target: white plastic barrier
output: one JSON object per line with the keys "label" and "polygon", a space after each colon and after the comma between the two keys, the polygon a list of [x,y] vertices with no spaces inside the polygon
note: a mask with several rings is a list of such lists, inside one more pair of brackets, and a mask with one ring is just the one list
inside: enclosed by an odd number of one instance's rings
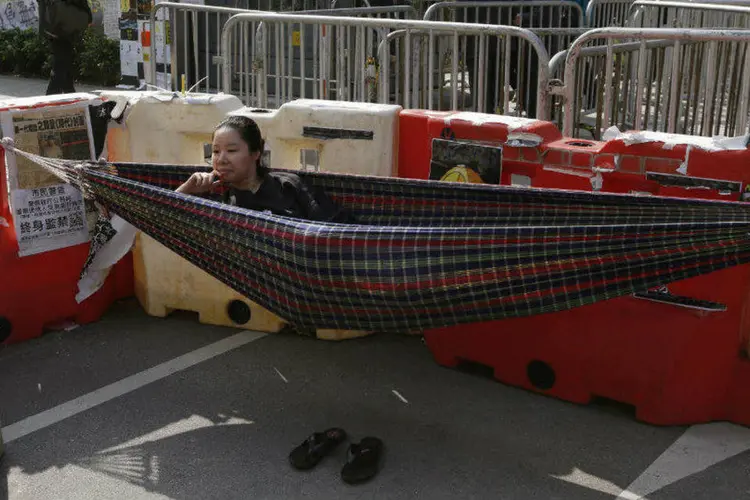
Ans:
{"label": "white plastic barrier", "polygon": [[255,120],[266,140],[266,147],[270,154],[269,167],[274,168],[302,169],[379,176],[397,176],[399,114],[402,108],[397,105],[303,99],[284,104],[279,110],[244,108],[229,114],[247,116]]}
{"label": "white plastic barrier", "polygon": [[[210,143],[214,127],[229,114],[243,114],[257,121],[270,151],[270,167],[296,168],[300,166],[301,150],[307,162],[315,161],[315,169],[382,176],[396,175],[399,106],[325,101],[297,101],[272,111],[243,108],[236,97],[225,95],[196,98],[137,92],[108,92],[107,97],[121,102],[113,114],[125,109],[121,125],[111,124],[108,136],[109,161],[199,164],[205,160],[204,145]],[[147,314],[162,317],[177,309],[197,312],[202,323],[250,329],[273,333],[283,329],[285,321],[244,297],[146,235],[138,233],[134,250],[135,293]],[[336,340],[362,336],[369,332],[330,330],[317,330],[317,338]]]}
{"label": "white plastic barrier", "polygon": [[126,162],[189,164],[195,164],[204,162],[204,144],[210,143],[213,129],[230,112],[241,108],[242,104],[236,96],[203,94],[182,96],[176,93],[124,91],[105,91],[100,94],[109,100],[116,100],[119,104],[112,113],[116,117],[122,111],[121,124],[111,123],[108,133],[107,148],[109,161]]}

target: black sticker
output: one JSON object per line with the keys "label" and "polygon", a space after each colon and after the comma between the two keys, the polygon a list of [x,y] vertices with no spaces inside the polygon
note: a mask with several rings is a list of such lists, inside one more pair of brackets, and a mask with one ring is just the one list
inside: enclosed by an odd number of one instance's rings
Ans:
{"label": "black sticker", "polygon": [[303,137],[322,139],[340,139],[363,140],[373,140],[374,135],[374,131],[335,128],[319,127],[311,127],[305,126],[302,133]]}
{"label": "black sticker", "polygon": [[502,165],[502,145],[491,145],[468,142],[453,141],[435,138],[432,142],[432,155],[430,165],[430,179],[460,182],[500,184]]}
{"label": "black sticker", "polygon": [[719,191],[732,192],[740,193],[742,185],[740,182],[723,180],[694,177],[681,175],[647,172],[646,175],[647,180],[652,180],[664,186],[669,186],[690,188],[700,187],[712,189]]}

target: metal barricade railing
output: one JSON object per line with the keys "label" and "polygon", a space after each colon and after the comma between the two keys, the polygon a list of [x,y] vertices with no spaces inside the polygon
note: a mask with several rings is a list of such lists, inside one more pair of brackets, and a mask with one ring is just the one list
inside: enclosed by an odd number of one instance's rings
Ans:
{"label": "metal barricade railing", "polygon": [[[406,107],[435,108],[435,93],[442,94],[450,82],[451,105],[452,109],[472,109],[459,103],[468,97],[481,107],[485,94],[488,46],[494,44],[499,48],[497,59],[503,63],[505,71],[496,99],[504,103],[506,112],[513,93],[521,92],[524,68],[518,68],[515,83],[509,79],[512,56],[508,58],[514,44],[519,51],[534,51],[537,61],[533,81],[538,90],[533,94],[533,106],[539,113],[516,108],[515,113],[544,118],[547,112],[548,55],[540,39],[532,32],[518,27],[421,21],[344,18],[257,13],[234,15],[226,24],[222,34],[223,76],[224,92],[240,96],[250,105],[269,106],[270,96],[276,96],[275,105],[297,98],[310,98],[393,103]],[[476,90],[473,97],[459,94],[459,80],[468,77],[464,61],[467,36],[475,38],[478,49]],[[439,47],[445,38],[451,48],[449,69],[440,59]],[[247,48],[237,57],[232,51],[238,38],[240,47]],[[268,55],[272,45],[280,56],[271,60]],[[274,69],[274,76],[269,78],[269,69]],[[264,30],[257,30],[262,23]]]}
{"label": "metal barricade railing", "polygon": [[[289,57],[302,64],[309,62],[308,67],[314,70],[311,65],[326,51],[335,53],[340,49],[345,50],[353,35],[352,30],[347,31],[342,29],[318,32],[314,29],[306,30],[295,25],[290,34],[293,40],[291,49],[277,43],[268,44],[262,57],[267,57],[268,64],[263,64],[260,54],[255,57],[252,65],[254,69],[263,67],[265,76],[265,84],[263,88],[266,95],[270,92],[278,100],[286,101],[297,96],[296,92],[303,92],[302,87],[296,87],[287,79],[288,86],[280,85],[281,80],[288,76],[289,66]],[[348,17],[382,19],[416,19],[416,11],[412,6],[402,5],[397,6],[323,10],[295,13],[295,15],[315,15],[327,17]],[[329,69],[349,65],[349,73],[354,72],[355,59],[344,56],[327,61]],[[274,27],[260,23],[254,38],[259,41],[266,39],[266,29],[273,31]],[[301,78],[299,85],[310,86],[315,78],[314,74],[307,78]],[[318,52],[314,42],[317,38],[324,40],[323,52]],[[339,99],[347,99],[347,95],[355,90],[343,88],[336,91],[343,91]],[[250,88],[241,86],[238,90],[240,95],[247,95],[244,91]],[[238,67],[241,63],[236,57],[233,61],[233,66]],[[281,33],[268,33],[268,37],[283,36]],[[310,93],[315,91],[310,87]],[[368,94],[375,92],[371,89]]]}
{"label": "metal barricade railing", "polygon": [[634,0],[590,0],[586,9],[586,25],[591,28],[606,27],[621,27],[625,25],[629,15],[630,7]]}
{"label": "metal barricade railing", "polygon": [[747,29],[750,25],[750,6],[701,3],[688,3],[683,1],[637,0],[631,6],[627,27],[640,28],[655,28],[659,27],[682,28],[720,28]]}
{"label": "metal barricade railing", "polygon": [[[492,0],[488,1],[447,1],[435,3],[427,9],[423,20],[520,26],[529,29],[539,36],[549,55],[568,48],[575,39],[586,31],[583,8],[577,2],[566,0],[549,0],[515,1]],[[536,90],[534,53],[527,53],[525,61],[518,61],[517,51],[512,48],[509,52],[511,57],[510,72],[518,72],[516,67],[520,62],[526,70],[526,74],[518,81],[518,88],[514,89],[518,94],[516,100],[527,110],[533,110],[533,103],[527,101],[535,98]],[[492,96],[498,95],[496,78],[503,79],[505,72],[495,64],[495,55],[500,47],[489,46],[487,61],[487,80],[483,83],[488,95],[484,100],[488,106],[482,107],[476,95],[472,95],[474,108],[492,112],[510,113],[504,102],[492,103]],[[478,46],[469,38],[465,50],[468,60],[476,60],[478,56]],[[560,99],[549,100],[552,109],[550,113],[554,115]],[[550,78],[562,80],[562,67],[558,75],[550,74]],[[441,55],[448,51],[450,47],[441,46]],[[471,73],[472,80],[476,81],[476,74]],[[476,73],[476,68],[467,68]]]}
{"label": "metal barricade railing", "polygon": [[[185,75],[187,87],[198,91],[213,92],[223,88],[220,81],[219,52],[221,32],[227,20],[233,15],[251,12],[262,12],[243,9],[168,2],[163,2],[155,5],[150,14],[151,49],[149,78],[147,84],[162,88],[169,86],[174,90],[180,87],[180,76]],[[407,4],[389,7],[377,7],[347,8],[301,11],[294,13],[301,15],[321,14],[332,16],[368,17],[404,19],[416,19],[418,15],[416,10]],[[233,48],[234,53],[239,53],[241,49],[238,45]],[[354,0],[362,3],[368,0]]]}
{"label": "metal barricade railing", "polygon": [[452,1],[435,2],[427,9],[423,17],[424,21],[441,21],[486,24],[513,25],[528,28],[572,28],[584,26],[584,13],[579,4],[573,1],[565,0],[505,1],[501,0],[479,1]]}
{"label": "metal barricade railing", "polygon": [[[545,97],[545,108],[541,113],[537,109],[537,99],[539,92],[546,92],[545,86],[539,84],[538,55],[534,50],[511,40],[510,44],[498,37],[486,40],[483,49],[478,44],[477,37],[460,36],[455,44],[452,35],[434,35],[431,48],[428,33],[415,30],[409,34],[412,38],[411,60],[405,60],[403,64],[423,68],[421,72],[412,73],[410,106],[435,110],[469,110],[489,113],[533,117],[550,117],[552,100]],[[543,41],[545,37],[552,36],[562,39],[561,33],[571,41],[584,32],[584,28],[529,29]],[[391,75],[390,93],[392,102],[404,103],[404,80],[402,74]],[[390,33],[383,43],[388,44],[392,53],[405,43],[406,31],[398,30]],[[432,71],[427,66],[429,56],[434,60]],[[552,75],[548,73],[544,78],[550,83]],[[458,58],[451,57],[455,53],[459,54]],[[562,69],[558,78],[562,81]]]}
{"label": "metal barricade railing", "polygon": [[373,7],[368,0],[331,0],[330,5],[330,9],[335,9],[340,8],[339,3],[344,4],[344,8],[370,7]]}
{"label": "metal barricade railing", "polygon": [[[580,57],[586,60],[585,69],[582,74],[577,76],[576,83],[578,90],[578,106],[582,111],[596,109],[603,89],[598,83],[599,79],[599,73],[597,69],[604,68],[608,49],[604,39],[605,44],[586,47],[582,49]],[[557,53],[550,58],[549,70],[550,78],[550,85],[558,88],[564,85],[565,62],[569,51],[565,50]],[[563,129],[563,120],[566,114],[573,112],[570,108],[565,106],[566,102],[564,96],[553,91],[549,96],[550,108],[550,119],[558,124],[559,128]],[[601,129],[601,114],[597,114],[593,124],[578,121],[574,130],[576,137],[580,137],[580,128],[585,127],[588,135],[598,138],[598,133],[594,131]],[[612,51],[613,56],[621,57],[640,50],[641,44],[637,42],[613,44]],[[646,42],[646,49],[666,48],[671,46],[673,42],[667,41],[654,40]]]}
{"label": "metal barricade railing", "polygon": [[[568,52],[565,66],[563,94],[566,108],[562,133],[567,136],[579,136],[583,128],[590,127],[595,137],[611,125],[630,130],[652,130],[693,135],[741,135],[747,131],[750,96],[750,30],[736,30],[603,28],[589,31],[573,43]],[[587,81],[586,75],[594,75],[595,86],[587,89],[580,83]],[[584,105],[586,92],[594,96],[594,106]],[[592,42],[596,45],[592,50],[586,47]]]}
{"label": "metal barricade railing", "polygon": [[[151,80],[147,83],[163,88],[169,85],[173,90],[180,88],[179,75],[186,75],[186,85],[195,86],[195,90],[209,92],[219,88],[220,75],[211,54],[218,54],[217,48],[222,27],[232,15],[249,11],[245,9],[166,2],[155,4],[150,15],[151,46],[150,71]],[[169,62],[170,68],[160,66]]]}
{"label": "metal barricade railing", "polygon": [[[269,12],[291,12],[304,11],[333,8],[332,0],[235,0],[233,8],[237,8],[245,10]],[[345,0],[348,2],[356,2],[360,4],[368,0]]]}

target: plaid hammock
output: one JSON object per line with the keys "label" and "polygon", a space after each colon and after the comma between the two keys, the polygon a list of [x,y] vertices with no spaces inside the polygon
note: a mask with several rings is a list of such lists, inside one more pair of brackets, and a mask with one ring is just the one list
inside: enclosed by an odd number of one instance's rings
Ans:
{"label": "plaid hammock", "polygon": [[296,172],[314,189],[319,189],[354,215],[358,224],[308,222],[252,211],[173,191],[195,171],[211,171],[205,166],[138,164],[67,163],[35,157],[34,161],[50,169],[153,238],[246,297],[298,327],[401,332],[559,311],[638,292],[750,261],[750,208],[741,203],[535,189],[331,174]]}

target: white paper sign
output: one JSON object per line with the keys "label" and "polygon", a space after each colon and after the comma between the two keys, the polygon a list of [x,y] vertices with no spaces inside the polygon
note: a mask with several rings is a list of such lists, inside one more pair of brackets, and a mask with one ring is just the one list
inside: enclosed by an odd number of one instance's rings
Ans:
{"label": "white paper sign", "polygon": [[19,256],[32,255],[63,247],[72,246],[86,242],[89,238],[84,202],[80,191],[68,184],[59,184],[32,189],[11,190],[11,202],[16,228],[19,247]]}
{"label": "white paper sign", "polygon": [[128,76],[138,76],[138,63],[141,58],[140,51],[141,50],[140,43],[136,41],[120,40],[120,47],[121,74]]}

